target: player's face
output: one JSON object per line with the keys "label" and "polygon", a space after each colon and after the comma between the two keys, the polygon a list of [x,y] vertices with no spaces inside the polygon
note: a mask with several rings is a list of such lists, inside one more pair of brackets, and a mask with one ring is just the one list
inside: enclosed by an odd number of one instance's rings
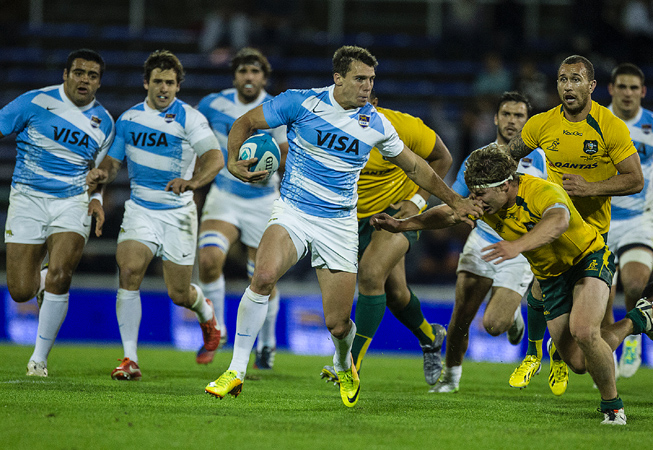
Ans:
{"label": "player's face", "polygon": [[348,72],[344,77],[338,73],[334,74],[334,81],[336,85],[336,90],[334,93],[335,100],[345,109],[352,109],[364,106],[368,102],[369,96],[373,87],[375,76],[375,71],[373,67],[367,65],[360,61],[353,61]]}
{"label": "player's face", "polygon": [[94,61],[77,58],[72,63],[70,70],[65,69],[63,75],[64,82],[63,86],[66,96],[78,107],[86,106],[94,100],[96,92],[100,86],[101,82],[100,69],[100,64]]}
{"label": "player's face", "polygon": [[576,64],[562,64],[559,70],[557,81],[557,90],[565,111],[571,115],[576,115],[582,112],[588,104],[596,84],[596,80],[589,80],[587,70],[581,62]]}
{"label": "player's face", "polygon": [[470,198],[477,201],[483,209],[484,213],[488,215],[494,214],[503,208],[508,202],[507,189],[505,185],[483,189],[470,189]]}
{"label": "player's face", "polygon": [[144,82],[144,88],[148,91],[147,98],[147,102],[150,107],[161,111],[165,109],[174,101],[176,94],[179,90],[180,86],[177,80],[177,75],[175,71],[171,69],[163,70],[156,68],[150,73],[150,79]]}
{"label": "player's face", "polygon": [[526,104],[522,102],[508,101],[501,104],[499,110],[495,116],[494,122],[497,127],[497,139],[499,144],[506,144],[514,137],[518,135],[521,131],[528,118],[528,112]]}
{"label": "player's face", "polygon": [[236,69],[233,83],[238,93],[239,100],[245,103],[251,103],[257,99],[267,82],[267,79],[262,69],[256,65],[241,65]]}
{"label": "player's face", "polygon": [[614,83],[609,84],[608,89],[612,99],[613,108],[617,116],[623,119],[632,119],[637,113],[641,105],[641,99],[645,97],[646,93],[646,89],[639,76],[628,74],[619,74],[616,78]]}

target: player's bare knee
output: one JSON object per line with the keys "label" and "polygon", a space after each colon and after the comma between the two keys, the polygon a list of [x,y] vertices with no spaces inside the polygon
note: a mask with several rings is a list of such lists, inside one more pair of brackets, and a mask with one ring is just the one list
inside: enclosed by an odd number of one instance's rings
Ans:
{"label": "player's bare knee", "polygon": [[45,281],[45,286],[47,291],[57,294],[62,294],[68,291],[72,282],[73,269],[64,267],[50,265],[48,269]]}
{"label": "player's bare knee", "polygon": [[325,317],[325,323],[330,333],[337,338],[340,339],[344,338],[350,330],[351,324],[349,317],[344,318],[332,317]]}
{"label": "player's bare knee", "polygon": [[266,295],[271,293],[278,279],[277,275],[274,271],[263,268],[260,269],[257,267],[252,277],[251,284],[253,290],[258,293]]}
{"label": "player's bare knee", "polygon": [[512,320],[505,320],[504,318],[491,314],[486,314],[483,318],[483,325],[486,331],[492,336],[498,336],[507,331],[512,323]]}
{"label": "player's bare knee", "polygon": [[174,304],[180,306],[192,306],[193,301],[191,301],[190,294],[190,289],[179,290],[169,286],[168,291],[168,295]]}
{"label": "player's bare knee", "polygon": [[385,278],[382,272],[373,268],[369,268],[359,267],[358,280],[359,290],[363,290],[365,292],[383,290],[385,282]]}
{"label": "player's bare knee", "polygon": [[596,344],[597,340],[601,339],[600,331],[600,327],[582,326],[578,326],[574,327],[570,327],[571,334],[574,339],[583,350],[587,349]]}
{"label": "player's bare knee", "polygon": [[578,374],[583,374],[587,372],[587,371],[584,360],[573,360],[573,359],[569,361],[565,361],[568,367],[573,373]]}
{"label": "player's bare knee", "polygon": [[629,285],[624,285],[623,290],[624,288],[624,294],[625,298],[638,300],[640,298],[643,291],[646,285],[647,280],[640,282],[639,280],[635,280],[628,284]]}
{"label": "player's bare knee", "polygon": [[9,292],[11,297],[15,302],[20,303],[26,302],[30,300],[35,297],[38,291],[38,285],[35,286],[30,283],[27,283],[22,280],[18,283],[13,283],[8,280],[7,285]]}

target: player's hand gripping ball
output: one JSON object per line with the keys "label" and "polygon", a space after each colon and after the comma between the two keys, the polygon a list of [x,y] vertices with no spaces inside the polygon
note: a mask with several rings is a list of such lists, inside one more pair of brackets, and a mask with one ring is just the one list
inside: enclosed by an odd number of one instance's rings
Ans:
{"label": "player's hand gripping ball", "polygon": [[239,160],[245,160],[258,157],[258,161],[249,168],[250,172],[254,172],[264,170],[268,170],[268,175],[262,182],[269,180],[272,175],[278,170],[281,156],[279,146],[271,135],[266,133],[261,133],[250,136],[241,146],[239,152]]}

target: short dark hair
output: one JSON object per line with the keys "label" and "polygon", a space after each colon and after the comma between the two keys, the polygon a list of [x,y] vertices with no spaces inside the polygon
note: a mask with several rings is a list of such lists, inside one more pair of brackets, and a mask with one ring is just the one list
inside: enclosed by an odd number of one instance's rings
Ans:
{"label": "short dark hair", "polygon": [[332,61],[333,67],[333,74],[337,73],[344,77],[350,69],[352,61],[359,61],[373,68],[377,67],[378,63],[377,59],[366,49],[358,46],[342,46],[334,53]]}
{"label": "short dark hair", "polygon": [[230,68],[233,76],[235,76],[238,67],[242,65],[254,65],[260,67],[263,72],[265,77],[268,78],[272,71],[272,67],[267,59],[260,50],[250,47],[246,47],[238,51],[231,61]]}
{"label": "short dark hair", "polygon": [[595,73],[593,64],[586,58],[582,56],[578,55],[571,55],[563,60],[560,66],[564,65],[579,64],[583,64],[587,71],[588,75],[589,81],[595,80]]}
{"label": "short dark hair", "polygon": [[180,85],[184,78],[185,73],[184,72],[183,66],[177,57],[171,52],[167,50],[156,50],[150,54],[144,64],[144,81],[149,82],[152,71],[157,68],[162,71],[169,70],[174,70],[177,76],[177,81]]}
{"label": "short dark hair", "polygon": [[532,111],[532,106],[529,101],[527,97],[517,91],[507,91],[502,94],[497,103],[496,111],[498,113],[503,103],[510,102],[525,103],[527,110],[527,114],[530,118]]}
{"label": "short dark hair", "polygon": [[98,63],[100,67],[100,79],[105,71],[105,62],[99,53],[93,50],[84,48],[85,49],[79,49],[72,52],[68,55],[66,65],[66,70],[70,72],[73,63],[75,59],[83,59],[87,61],[92,61]]}
{"label": "short dark hair", "polygon": [[639,77],[643,86],[645,82],[645,76],[643,72],[639,67],[634,64],[630,63],[622,63],[613,69],[611,73],[611,83],[614,84],[618,75],[631,75]]}
{"label": "short dark hair", "polygon": [[507,179],[515,174],[517,167],[517,162],[511,157],[509,153],[501,149],[496,143],[492,143],[471,153],[465,164],[464,178],[466,183],[470,190],[475,186],[484,185],[500,182]]}

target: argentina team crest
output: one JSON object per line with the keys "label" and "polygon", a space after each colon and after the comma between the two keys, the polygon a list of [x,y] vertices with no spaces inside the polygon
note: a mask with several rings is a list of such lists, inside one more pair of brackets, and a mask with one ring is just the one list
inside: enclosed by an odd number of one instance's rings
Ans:
{"label": "argentina team crest", "polygon": [[98,117],[94,115],[93,115],[90,120],[90,123],[93,128],[98,128],[100,125],[102,120]]}
{"label": "argentina team crest", "polygon": [[368,127],[370,123],[371,118],[370,115],[360,114],[359,113],[358,121],[359,125],[364,128]]}
{"label": "argentina team crest", "polygon": [[596,140],[586,140],[584,141],[583,150],[584,152],[589,155],[593,155],[597,153],[598,151],[598,141]]}
{"label": "argentina team crest", "polygon": [[166,123],[170,123],[174,121],[176,117],[176,114],[172,113],[166,113],[164,117],[164,120]]}
{"label": "argentina team crest", "polygon": [[643,133],[647,135],[651,133],[652,129],[652,125],[650,124],[643,124],[641,127]]}

